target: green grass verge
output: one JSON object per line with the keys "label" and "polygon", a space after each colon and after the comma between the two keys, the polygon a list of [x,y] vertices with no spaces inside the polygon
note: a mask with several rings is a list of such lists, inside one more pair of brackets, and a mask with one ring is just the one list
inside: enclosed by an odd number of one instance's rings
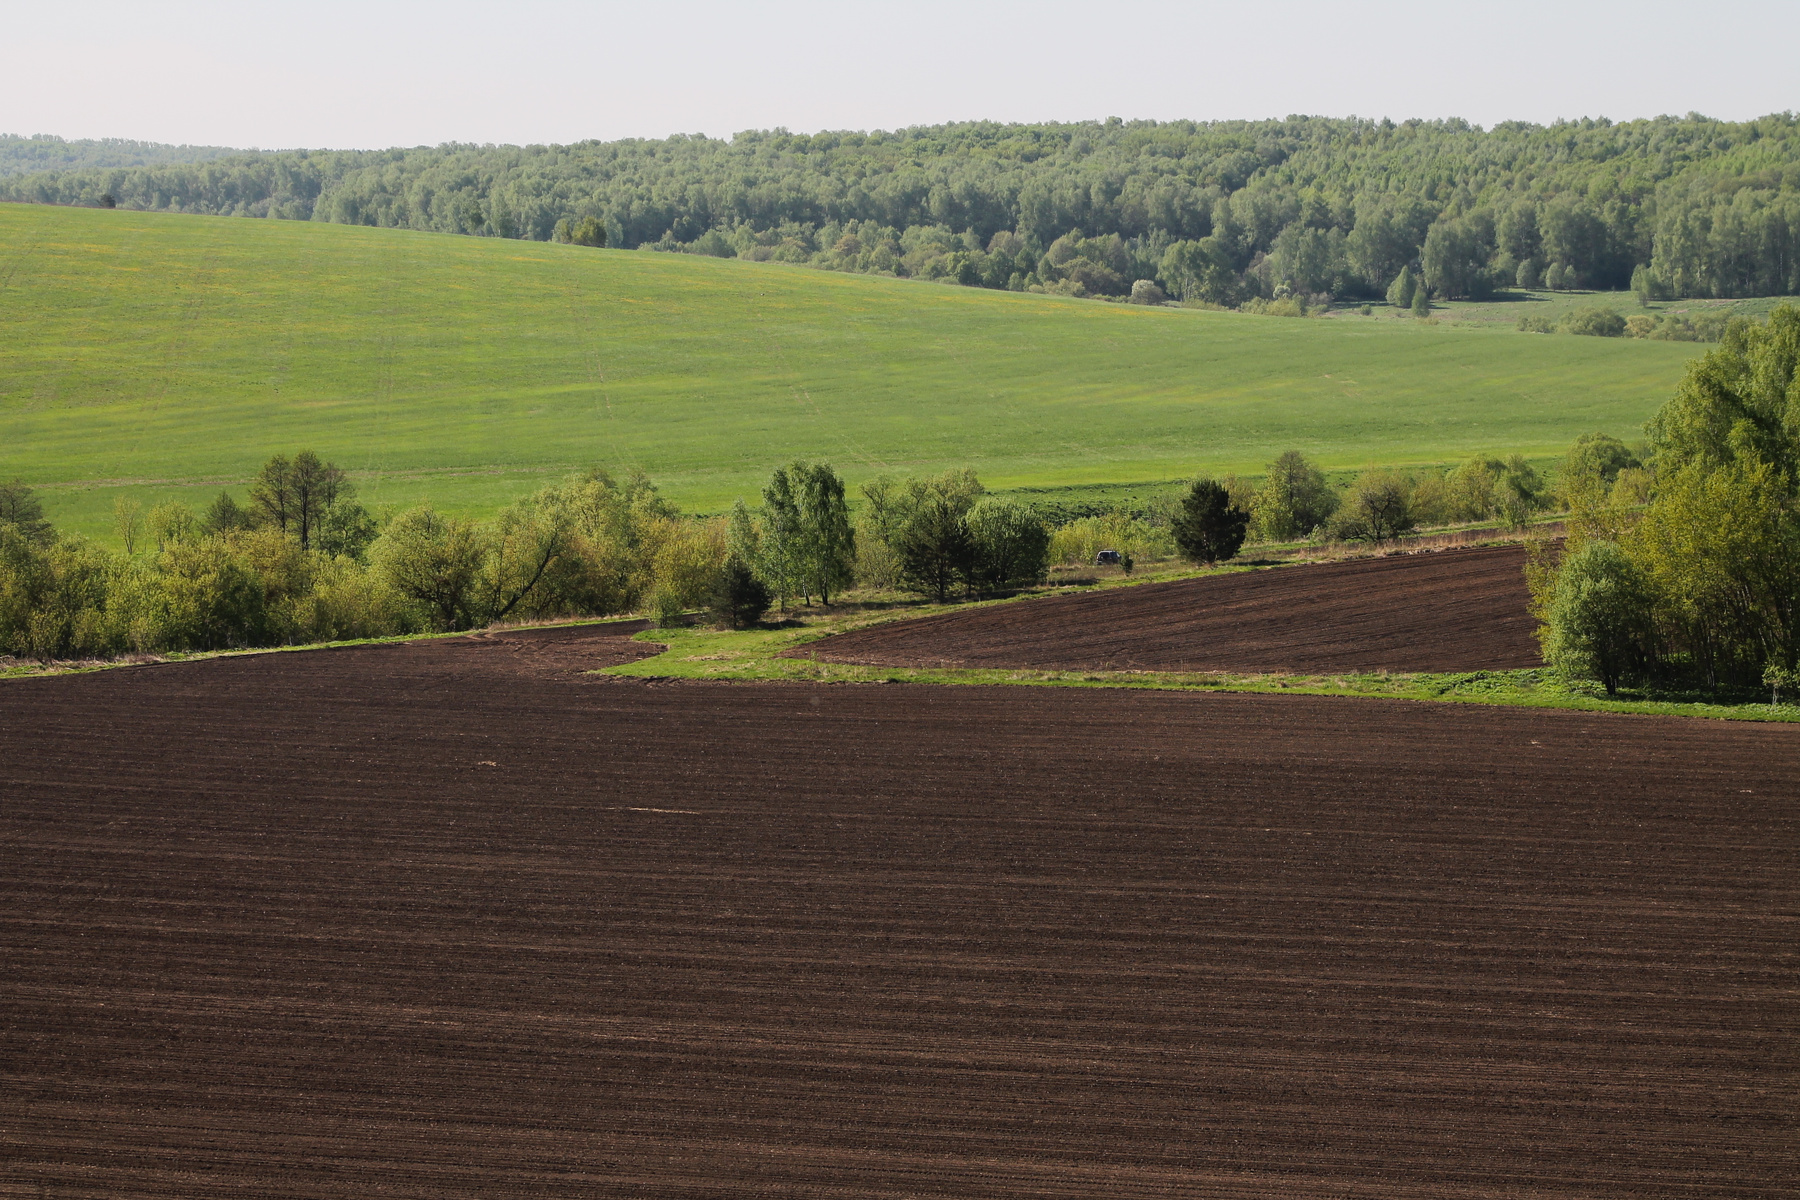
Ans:
{"label": "green grass verge", "polygon": [[[665,647],[663,654],[595,673],[639,678],[714,681],[776,681],[849,684],[911,684],[1101,688],[1357,697],[1756,721],[1800,722],[1800,706],[1750,702],[1722,703],[1707,699],[1629,695],[1613,700],[1582,686],[1565,683],[1547,669],[1450,673],[1342,673],[1326,675],[1017,669],[900,668],[831,663],[787,654],[835,633],[883,621],[932,614],[946,609],[926,605],[901,612],[800,615],[776,626],[735,632],[699,627],[645,631],[635,637]],[[1111,586],[1131,586],[1148,580],[1119,580]]]}
{"label": "green grass verge", "polygon": [[716,512],[758,492],[772,465],[799,455],[832,460],[853,484],[881,470],[928,471],[969,464],[995,489],[1102,485],[1100,493],[1207,471],[1256,475],[1280,451],[1297,447],[1331,470],[1449,463],[1478,452],[1517,452],[1544,461],[1596,428],[1630,439],[1704,346],[1631,340],[1523,335],[1509,329],[1371,319],[1297,320],[1005,293],[768,264],[336,225],[0,204],[0,473],[39,485],[57,523],[110,542],[113,498],[206,500],[222,486],[240,486],[271,453],[309,446],[354,472],[368,504],[397,507],[427,499],[451,512],[479,516],[575,468],[646,468],[684,508]]}

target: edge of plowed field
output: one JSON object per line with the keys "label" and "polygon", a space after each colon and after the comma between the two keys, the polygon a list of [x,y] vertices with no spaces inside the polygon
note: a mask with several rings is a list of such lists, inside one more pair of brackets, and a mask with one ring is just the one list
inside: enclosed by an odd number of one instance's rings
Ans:
{"label": "edge of plowed field", "polygon": [[[911,605],[903,612],[859,610],[790,614],[779,625],[739,631],[706,628],[644,629],[640,618],[563,621],[459,633],[417,634],[278,647],[133,657],[125,660],[0,667],[0,684],[132,667],[169,666],[217,658],[354,649],[430,640],[529,634],[533,630],[634,626],[633,641],[662,647],[658,654],[585,674],[661,681],[786,682],[797,684],[860,684],[915,683],[951,686],[1000,686],[1134,689],[1386,699],[1800,724],[1800,704],[1722,703],[1697,699],[1647,696],[1610,700],[1562,682],[1547,668],[1426,673],[1373,672],[1320,674],[872,666],[822,661],[800,653],[805,646],[842,632],[986,607],[1042,600],[1052,593],[1032,592],[1010,597],[948,605]],[[1108,580],[1098,586],[1104,590],[1170,582],[1193,573]],[[1245,565],[1237,570],[1274,570],[1297,563]]]}

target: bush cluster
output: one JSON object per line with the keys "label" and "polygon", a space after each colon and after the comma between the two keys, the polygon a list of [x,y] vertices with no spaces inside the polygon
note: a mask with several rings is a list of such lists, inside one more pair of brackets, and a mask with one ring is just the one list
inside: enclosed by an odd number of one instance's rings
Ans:
{"label": "bush cluster", "polygon": [[43,518],[41,504],[20,482],[0,486],[0,653],[41,660],[265,646],[471,628],[502,620],[610,614],[635,610],[654,592],[688,608],[708,601],[726,556],[723,524],[681,517],[641,475],[619,484],[601,472],[544,489],[483,523],[418,507],[379,523],[358,504],[343,472],[304,453],[270,460],[252,488],[248,505],[225,493],[203,514],[178,504],[159,506],[146,515],[128,501],[116,507],[122,554],[77,537],[58,535]]}
{"label": "bush cluster", "polygon": [[1574,310],[1560,319],[1528,314],[1517,318],[1516,326],[1521,332],[1562,333],[1607,337],[1631,337],[1649,340],[1696,342],[1718,342],[1732,319],[1729,313],[1705,312],[1691,316],[1684,314],[1634,314],[1627,316],[1601,306],[1589,306]]}
{"label": "bush cluster", "polygon": [[1718,347],[1692,364],[1676,394],[1651,421],[1648,465],[1606,438],[1583,439],[1566,461],[1562,489],[1574,513],[1570,537],[1560,558],[1541,549],[1530,575],[1546,659],[1571,677],[1598,680],[1610,694],[1621,686],[1674,678],[1710,688],[1776,686],[1790,678],[1800,654],[1800,403],[1800,377],[1800,308],[1781,306],[1763,323],[1732,321]]}

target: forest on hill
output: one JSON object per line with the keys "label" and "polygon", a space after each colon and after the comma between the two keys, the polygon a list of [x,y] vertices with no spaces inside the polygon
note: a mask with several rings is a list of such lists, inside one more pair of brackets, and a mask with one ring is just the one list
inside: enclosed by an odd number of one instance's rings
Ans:
{"label": "forest on hill", "polygon": [[246,152],[225,147],[174,145],[115,138],[70,140],[43,134],[28,136],[0,133],[0,177],[75,169],[119,169],[202,162],[230,155],[241,155]]}
{"label": "forest on hill", "polygon": [[1024,290],[1124,296],[1142,279],[1181,299],[1229,305],[1260,297],[1381,297],[1408,267],[1439,297],[1479,297],[1513,285],[1638,289],[1673,297],[1743,297],[1800,293],[1800,118],[1789,112],[1733,124],[1694,115],[1625,122],[1504,123],[1486,131],[1459,120],[1402,122],[1304,117],[1254,122],[1101,122],[1029,125],[968,123],[871,133],[748,131],[726,140],[695,136],[527,147],[453,144],[408,150],[241,152],[203,161],[67,167],[0,179],[0,200],[321,221],[730,256]]}

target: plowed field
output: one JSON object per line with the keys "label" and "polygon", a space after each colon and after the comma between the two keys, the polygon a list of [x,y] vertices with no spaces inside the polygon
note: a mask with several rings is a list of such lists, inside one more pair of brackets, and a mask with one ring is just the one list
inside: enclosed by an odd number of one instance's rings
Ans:
{"label": "plowed field", "polygon": [[814,643],[799,653],[829,661],[887,666],[1269,672],[1452,671],[1540,666],[1523,574],[1524,552],[1519,546],[1408,555],[1284,568],[1044,598],[868,628]]}
{"label": "plowed field", "polygon": [[1783,1197],[1799,1178],[1800,728],[1396,702],[1093,690],[635,683],[570,673],[643,652],[616,634],[563,632],[231,659],[0,684],[0,1197],[544,1197]]}

